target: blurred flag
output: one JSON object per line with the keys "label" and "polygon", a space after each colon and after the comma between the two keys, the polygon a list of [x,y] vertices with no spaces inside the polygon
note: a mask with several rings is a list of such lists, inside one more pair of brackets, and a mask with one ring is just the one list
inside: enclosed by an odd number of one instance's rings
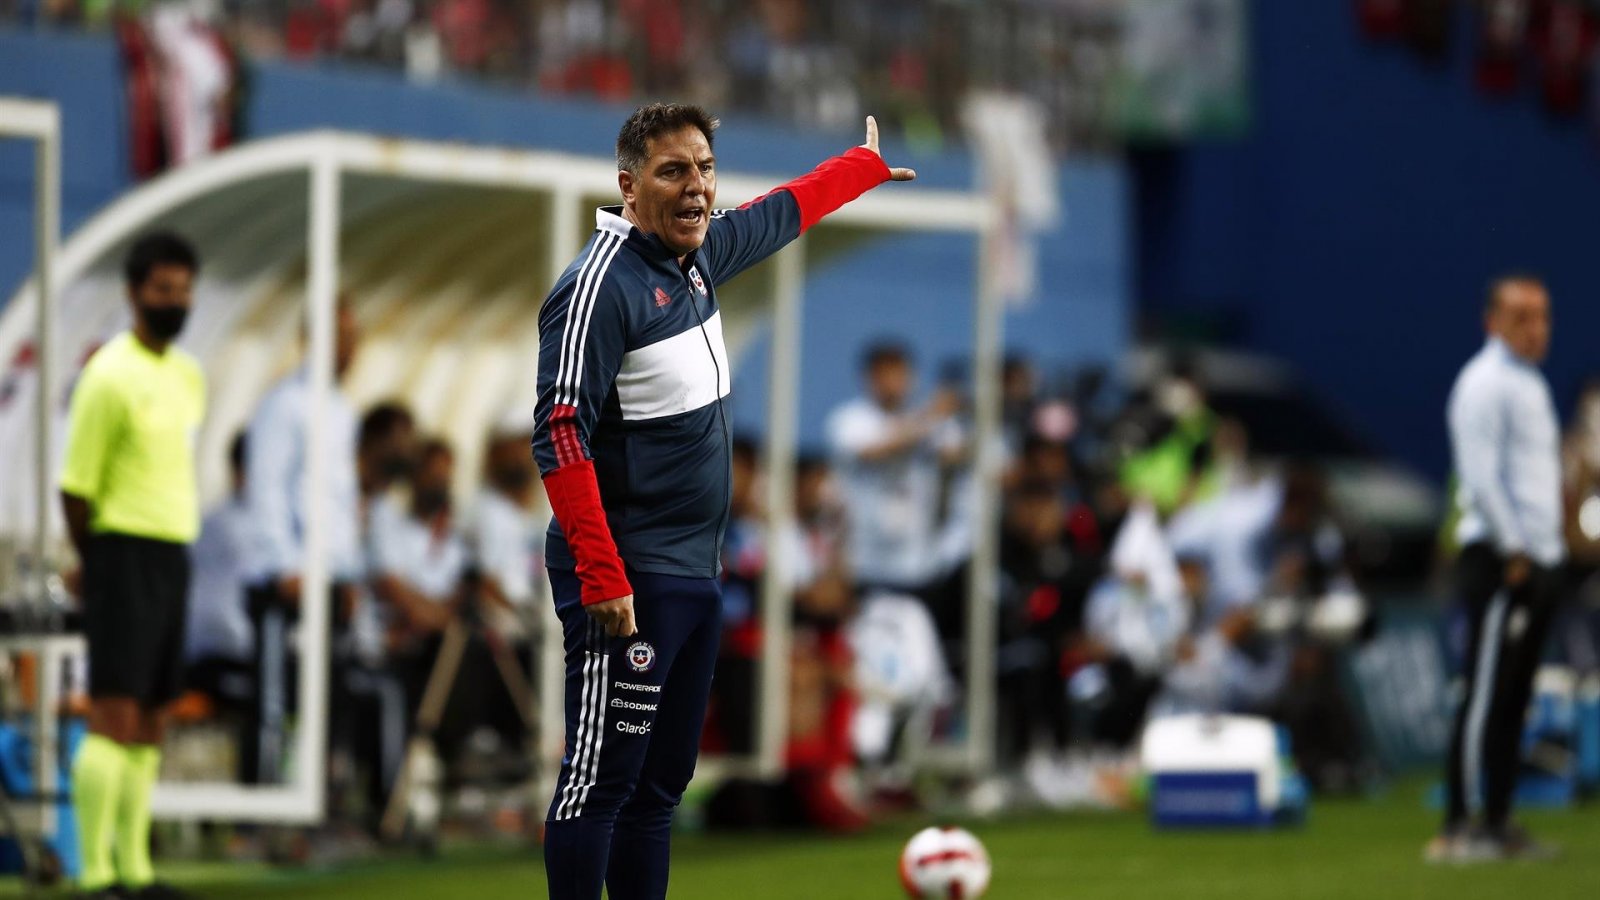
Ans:
{"label": "blurred flag", "polygon": [[977,91],[965,100],[962,122],[978,155],[982,184],[1001,213],[1001,225],[989,261],[996,288],[1008,304],[1019,306],[1031,302],[1037,291],[1037,243],[1041,234],[1057,225],[1061,215],[1055,159],[1046,136],[1044,108],[1034,100],[1017,95]]}

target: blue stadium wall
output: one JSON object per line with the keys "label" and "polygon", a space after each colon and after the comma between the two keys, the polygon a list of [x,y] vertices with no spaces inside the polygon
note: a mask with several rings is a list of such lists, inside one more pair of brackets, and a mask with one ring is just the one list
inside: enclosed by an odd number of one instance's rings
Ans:
{"label": "blue stadium wall", "polygon": [[1474,18],[1460,14],[1447,58],[1438,64],[1424,62],[1399,43],[1373,43],[1359,33],[1351,2],[1253,2],[1254,129],[1243,142],[1133,153],[1140,314],[1190,330],[1220,333],[1251,349],[1287,357],[1380,446],[1441,479],[1449,469],[1442,409],[1454,373],[1482,341],[1479,311],[1484,285],[1495,273],[1526,269],[1546,275],[1554,295],[1557,329],[1549,370],[1564,418],[1584,376],[1600,370],[1594,335],[1600,334],[1600,266],[1595,265],[1596,216],[1600,214],[1600,148],[1587,118],[1556,122],[1542,110],[1530,66],[1515,97],[1492,100],[1473,84]]}
{"label": "blue stadium wall", "polygon": [[[391,74],[348,68],[265,65],[254,68],[246,122],[250,136],[262,137],[321,127],[430,139],[549,149],[588,154],[608,153],[627,108],[591,103],[557,102],[466,85],[414,86]],[[975,240],[943,236],[886,237],[811,268],[806,293],[801,434],[815,442],[828,408],[856,391],[855,359],[863,341],[879,335],[898,335],[916,347],[929,375],[939,361],[966,356],[970,343]],[[1116,359],[1130,341],[1132,263],[1126,178],[1120,162],[1086,161],[1064,165],[1059,179],[1065,222],[1041,242],[1042,293],[1039,301],[1008,316],[1008,345],[1054,367],[1106,364]],[[0,93],[56,98],[64,108],[64,226],[66,234],[130,185],[120,62],[109,40],[0,30]],[[797,174],[861,139],[857,134],[810,135],[737,116],[726,116],[718,141],[718,158],[731,170]],[[0,294],[8,298],[30,269],[30,154],[23,145],[0,143]],[[759,338],[739,362],[736,416],[739,427],[754,431],[763,421],[765,339]],[[917,167],[921,181],[937,187],[966,188],[974,184],[971,162],[958,154],[918,157],[890,144],[885,152]]]}

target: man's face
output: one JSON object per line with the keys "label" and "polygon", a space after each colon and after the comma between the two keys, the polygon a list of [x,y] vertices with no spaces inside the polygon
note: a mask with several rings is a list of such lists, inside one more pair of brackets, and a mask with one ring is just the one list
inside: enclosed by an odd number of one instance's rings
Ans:
{"label": "man's face", "polygon": [[372,444],[369,453],[379,481],[386,486],[413,474],[417,444],[415,428],[411,423],[404,423],[395,426],[390,432]]}
{"label": "man's face", "polygon": [[537,479],[530,449],[527,440],[519,436],[499,439],[492,444],[488,456],[489,481],[502,491],[512,493],[520,492]]}
{"label": "man's face", "polygon": [[697,127],[688,126],[678,131],[652,138],[648,144],[648,157],[638,173],[619,171],[619,182],[625,203],[642,231],[656,235],[672,253],[680,257],[698,248],[705,239],[716,191],[715,162],[709,142]]}
{"label": "man's face", "polygon": [[430,454],[419,466],[412,482],[413,507],[422,516],[431,516],[447,511],[450,504],[450,491],[454,473],[454,459],[450,453],[436,452]]}
{"label": "man's face", "polygon": [[887,410],[897,410],[904,406],[909,397],[913,383],[911,368],[905,360],[892,358],[876,361],[868,371],[869,388],[874,399],[879,406]]}
{"label": "man's face", "polygon": [[143,282],[130,290],[130,298],[137,317],[151,332],[164,339],[172,339],[180,330],[191,306],[194,271],[187,266],[172,264],[159,264],[152,267]]}
{"label": "man's face", "polygon": [[418,469],[415,484],[418,489],[448,490],[453,480],[453,457],[445,453],[433,453]]}
{"label": "man's face", "polygon": [[1542,363],[1547,357],[1551,334],[1551,317],[1548,293],[1543,286],[1535,282],[1509,282],[1501,287],[1494,307],[1488,317],[1487,327],[1490,333],[1502,339],[1517,356],[1530,363]]}

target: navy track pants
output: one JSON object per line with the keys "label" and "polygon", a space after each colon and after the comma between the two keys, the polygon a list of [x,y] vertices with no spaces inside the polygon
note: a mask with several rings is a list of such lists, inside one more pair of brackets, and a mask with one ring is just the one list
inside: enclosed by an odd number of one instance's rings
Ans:
{"label": "navy track pants", "polygon": [[693,774],[719,646],[721,626],[721,589],[718,580],[628,572],[635,594],[636,635],[610,638],[581,607],[579,578],[572,571],[551,569],[554,602],[564,632],[566,753],[546,820],[545,863],[551,900],[599,900],[603,884],[612,899],[643,900],[667,896],[671,818]]}

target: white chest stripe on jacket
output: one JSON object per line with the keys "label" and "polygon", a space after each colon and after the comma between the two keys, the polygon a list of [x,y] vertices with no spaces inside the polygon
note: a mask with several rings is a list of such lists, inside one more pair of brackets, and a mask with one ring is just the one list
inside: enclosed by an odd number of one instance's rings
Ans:
{"label": "white chest stripe on jacket", "polygon": [[705,322],[703,335],[698,323],[674,336],[625,354],[616,382],[623,420],[645,420],[677,415],[705,407],[730,394],[731,380],[719,310]]}

